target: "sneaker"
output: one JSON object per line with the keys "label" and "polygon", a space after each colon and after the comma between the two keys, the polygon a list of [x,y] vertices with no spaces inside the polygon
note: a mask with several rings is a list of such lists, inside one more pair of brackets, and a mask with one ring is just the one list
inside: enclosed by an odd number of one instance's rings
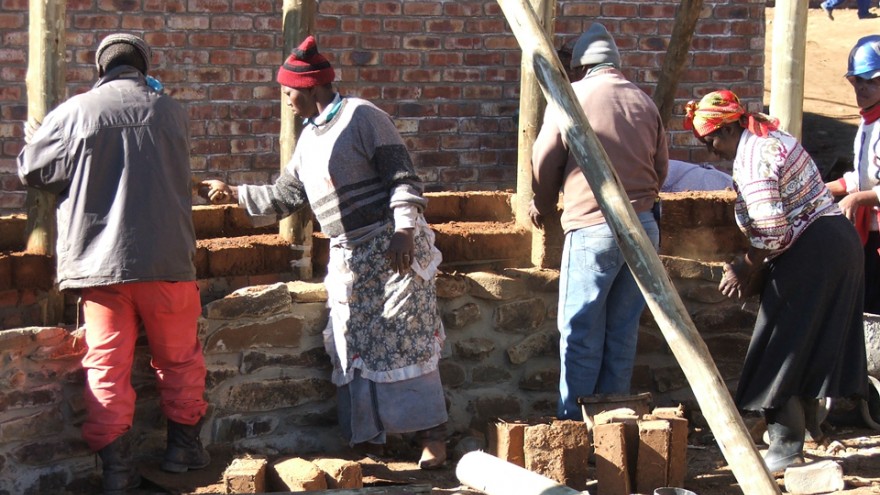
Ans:
{"label": "sneaker", "polygon": [[822,4],[821,7],[825,12],[830,20],[834,21],[833,13],[833,9],[826,6],[827,5]]}

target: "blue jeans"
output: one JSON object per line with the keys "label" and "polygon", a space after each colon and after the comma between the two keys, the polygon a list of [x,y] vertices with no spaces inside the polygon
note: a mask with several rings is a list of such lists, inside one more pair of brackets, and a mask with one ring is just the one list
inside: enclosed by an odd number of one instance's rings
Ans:
{"label": "blue jeans", "polygon": [[[645,300],[623,257],[609,226],[605,223],[570,232],[566,235],[561,262],[558,319],[561,366],[557,418],[582,420],[582,413],[576,398],[598,394],[628,394],[636,350],[639,320],[645,306]],[[638,217],[656,250],[659,244],[659,226],[650,211],[639,214]]]}
{"label": "blue jeans", "polygon": [[[859,18],[864,17],[869,13],[870,4],[870,0],[857,0],[857,4],[858,14]],[[842,4],[846,2],[846,0],[826,0],[820,5],[826,9],[833,10]]]}

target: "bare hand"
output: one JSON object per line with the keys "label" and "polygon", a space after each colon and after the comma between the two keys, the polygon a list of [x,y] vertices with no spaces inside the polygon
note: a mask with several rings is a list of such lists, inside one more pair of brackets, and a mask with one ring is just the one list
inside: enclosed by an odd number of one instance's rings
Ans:
{"label": "bare hand", "polygon": [[763,264],[759,266],[747,263],[744,256],[739,256],[731,263],[726,263],[723,268],[724,274],[718,288],[726,297],[733,298],[743,299],[759,293],[763,290],[762,270]]}
{"label": "bare hand", "polygon": [[386,255],[393,270],[400,274],[406,273],[411,267],[413,261],[414,251],[414,228],[396,230],[392,236],[387,254]]}
{"label": "bare hand", "polygon": [[542,214],[538,211],[533,200],[530,202],[529,209],[528,213],[532,223],[536,228],[543,230],[544,226],[544,218]]}
{"label": "bare hand", "polygon": [[848,220],[855,223],[856,217],[856,213],[859,207],[855,194],[848,194],[839,201],[838,204],[839,207]]}
{"label": "bare hand", "polygon": [[216,204],[230,203],[237,202],[237,191],[222,181],[218,180],[204,180],[199,183],[198,192],[199,196],[210,201],[211,203]]}
{"label": "bare hand", "polygon": [[34,135],[41,125],[41,122],[28,118],[24,124],[24,139],[26,144],[30,144],[32,140]]}

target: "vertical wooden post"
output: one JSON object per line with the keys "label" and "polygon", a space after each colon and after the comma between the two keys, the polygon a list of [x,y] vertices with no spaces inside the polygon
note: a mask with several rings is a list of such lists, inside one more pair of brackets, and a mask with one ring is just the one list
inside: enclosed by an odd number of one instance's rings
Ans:
{"label": "vertical wooden post", "polygon": [[638,219],[603,148],[579,104],[548,38],[541,28],[535,14],[525,0],[497,0],[523,51],[523,58],[531,64],[548,102],[559,116],[559,125],[586,178],[628,264],[668,344],[684,373],[723,453],[745,494],[780,494],[780,489],[761,458],[706,347]]}
{"label": "vertical wooden post", "polygon": [[772,43],[770,113],[780,120],[780,128],[800,140],[802,131],[807,17],[809,5],[809,0],[777,0],[774,12]]}
{"label": "vertical wooden post", "polygon": [[[313,228],[311,208],[306,207],[283,219],[279,225],[279,235],[286,241],[291,243],[293,248],[302,250],[302,256],[293,269],[299,279],[308,279],[312,277],[312,262],[311,253]],[[316,15],[316,0],[283,0],[283,31],[284,47],[283,60],[313,31]],[[287,106],[282,95],[280,99],[281,109],[280,152],[280,168],[284,169],[292,156],[302,129],[302,123]]]}
{"label": "vertical wooden post", "polygon": [[663,124],[667,127],[673,111],[675,95],[680,77],[685,64],[695,29],[703,4],[703,0],[682,0],[677,11],[669,46],[662,64],[659,80],[652,99],[658,107]]}
{"label": "vertical wooden post", "polygon": [[[540,128],[545,105],[545,101],[539,85],[530,68],[521,64],[521,81],[518,126],[517,189],[513,198],[515,219],[519,227],[528,228],[532,225],[527,211],[532,198],[532,148]],[[557,0],[530,0],[532,7],[548,37],[553,38],[553,21]],[[533,265],[541,267],[548,265],[545,260],[547,250],[546,235],[544,231],[532,229],[532,239],[531,258]]]}
{"label": "vertical wooden post", "polygon": [[[65,31],[66,0],[31,0],[29,4],[28,68],[26,75],[26,81],[28,104],[28,121],[36,126],[40,124],[47,113],[64,99],[66,66],[65,57],[66,44]],[[27,252],[42,255],[54,255],[54,244],[57,233],[55,215],[56,198],[52,194],[29,188],[27,192],[26,206],[27,214]]]}

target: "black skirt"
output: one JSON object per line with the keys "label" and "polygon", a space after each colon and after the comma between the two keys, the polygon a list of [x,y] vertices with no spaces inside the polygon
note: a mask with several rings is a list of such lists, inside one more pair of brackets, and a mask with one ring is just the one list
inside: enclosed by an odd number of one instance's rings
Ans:
{"label": "black skirt", "polygon": [[758,411],[782,406],[792,396],[819,398],[865,396],[868,388],[863,316],[864,294],[864,267],[863,248],[854,227],[843,215],[821,217],[809,226],[788,250],[770,262],[766,285],[761,295],[760,308],[736,394],[736,404],[741,409]]}

